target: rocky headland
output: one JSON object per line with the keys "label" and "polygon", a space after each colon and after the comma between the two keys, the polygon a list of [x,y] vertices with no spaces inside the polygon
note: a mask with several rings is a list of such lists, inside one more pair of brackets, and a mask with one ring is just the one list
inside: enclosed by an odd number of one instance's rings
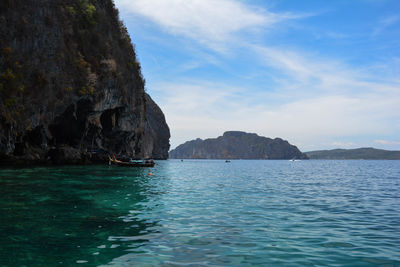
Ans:
{"label": "rocky headland", "polygon": [[145,91],[145,81],[141,73],[141,67],[126,29],[119,19],[118,11],[111,0],[5,0],[0,2],[0,162],[5,164],[12,163],[80,163],[103,162],[109,154],[115,154],[120,157],[167,159],[168,155],[170,133],[161,110]]}
{"label": "rocky headland", "polygon": [[247,133],[239,131],[226,131],[223,135],[216,138],[202,140],[198,138],[198,139],[187,142],[170,151],[170,158],[179,159],[307,159],[306,155],[300,151],[297,147],[290,144],[286,141],[279,138],[272,139],[270,138],[259,136],[253,133]]}

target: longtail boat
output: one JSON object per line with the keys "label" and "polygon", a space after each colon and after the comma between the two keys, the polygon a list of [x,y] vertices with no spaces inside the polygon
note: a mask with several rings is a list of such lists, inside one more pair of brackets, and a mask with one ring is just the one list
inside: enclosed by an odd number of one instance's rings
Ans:
{"label": "longtail boat", "polygon": [[109,155],[109,165],[116,165],[126,167],[154,167],[155,163],[152,159],[146,160],[137,160],[126,162],[128,161],[121,161],[116,159],[115,156],[111,157]]}

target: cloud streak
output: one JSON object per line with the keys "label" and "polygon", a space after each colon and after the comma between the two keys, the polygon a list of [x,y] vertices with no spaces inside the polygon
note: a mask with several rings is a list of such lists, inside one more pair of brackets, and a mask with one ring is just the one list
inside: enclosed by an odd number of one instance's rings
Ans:
{"label": "cloud streak", "polygon": [[233,0],[193,0],[189,1],[181,0],[137,0],[133,1],[129,0],[116,0],[116,3],[123,12],[139,16],[149,20],[159,26],[165,31],[174,35],[187,37],[219,52],[223,52],[227,47],[226,43],[232,41],[237,33],[253,32],[268,28],[277,23],[285,20],[300,17],[289,13],[281,14],[270,12],[264,9],[249,6]]}
{"label": "cloud streak", "polygon": [[387,28],[395,24],[399,21],[400,21],[400,17],[397,15],[391,15],[393,16],[389,16],[380,20],[374,28],[372,34],[372,36],[376,36],[380,34]]}
{"label": "cloud streak", "polygon": [[375,140],[374,143],[385,145],[398,145],[396,146],[400,145],[400,141],[396,141],[384,140]]}

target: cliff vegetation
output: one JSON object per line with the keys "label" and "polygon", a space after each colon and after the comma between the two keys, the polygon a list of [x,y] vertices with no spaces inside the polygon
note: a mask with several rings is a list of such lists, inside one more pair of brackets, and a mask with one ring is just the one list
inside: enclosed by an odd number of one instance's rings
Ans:
{"label": "cliff vegetation", "polygon": [[[144,157],[167,158],[169,146],[169,130],[162,112],[145,92],[145,80],[141,73],[141,67],[126,28],[119,19],[118,12],[111,0],[2,0],[0,4],[0,157],[5,161],[75,163],[104,160],[107,154],[114,153],[122,157]],[[154,140],[159,136],[163,136],[162,141]]]}

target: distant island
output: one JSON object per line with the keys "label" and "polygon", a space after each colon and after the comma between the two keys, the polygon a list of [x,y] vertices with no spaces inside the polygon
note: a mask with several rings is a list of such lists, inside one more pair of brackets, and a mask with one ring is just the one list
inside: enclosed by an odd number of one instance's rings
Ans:
{"label": "distant island", "polygon": [[305,152],[306,155],[311,159],[372,159],[379,160],[383,159],[390,160],[400,160],[400,151],[391,151],[379,149],[371,148],[358,148],[356,149],[342,149],[324,150]]}
{"label": "distant island", "polygon": [[199,138],[180,145],[169,153],[170,158],[175,159],[307,159],[307,156],[303,153],[295,146],[280,138],[273,139],[260,136],[254,133],[249,133],[238,131],[226,131],[223,135],[216,138],[207,139],[203,140]]}

